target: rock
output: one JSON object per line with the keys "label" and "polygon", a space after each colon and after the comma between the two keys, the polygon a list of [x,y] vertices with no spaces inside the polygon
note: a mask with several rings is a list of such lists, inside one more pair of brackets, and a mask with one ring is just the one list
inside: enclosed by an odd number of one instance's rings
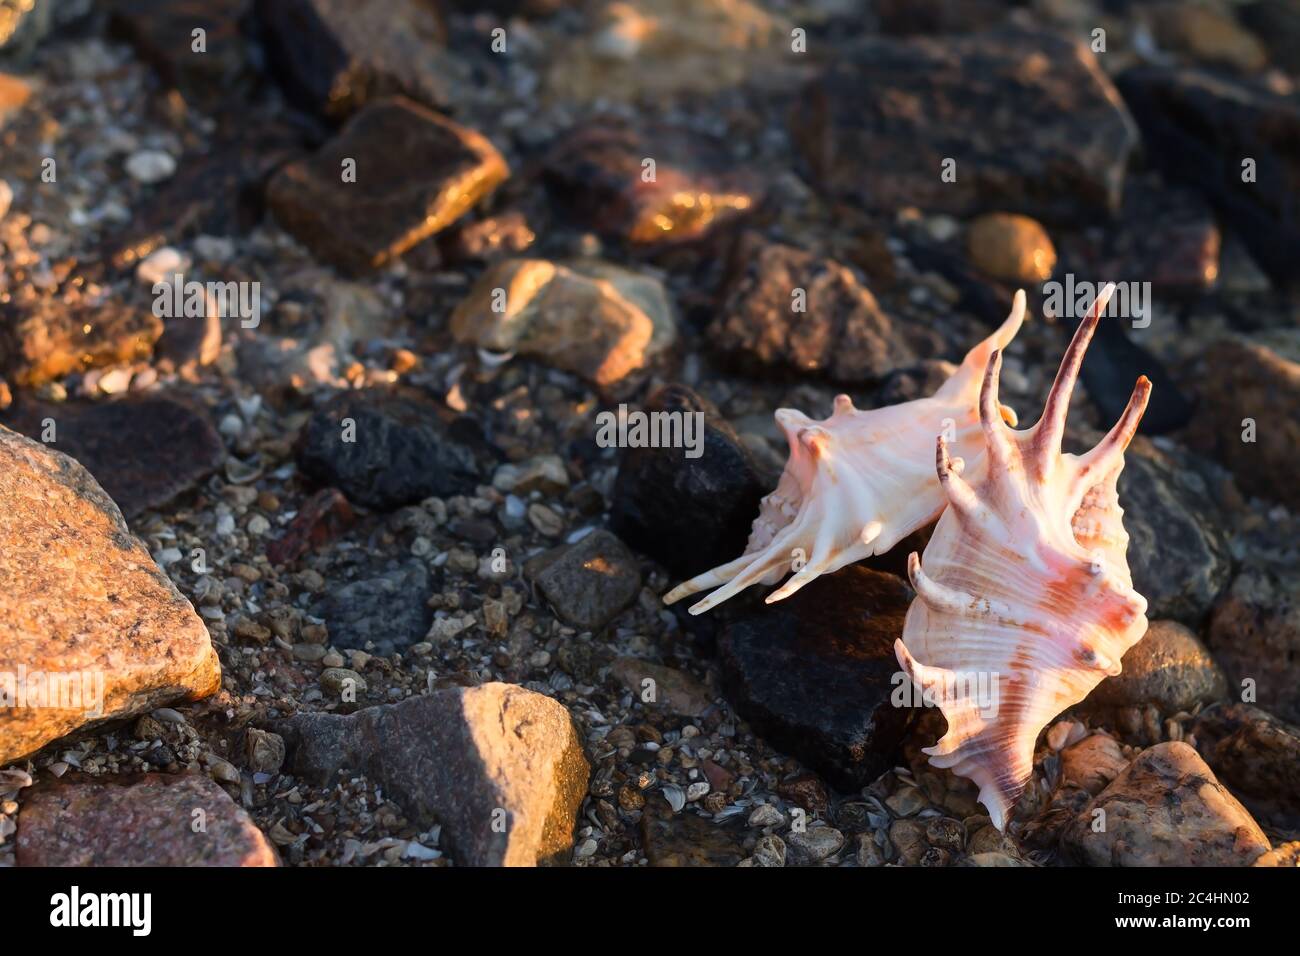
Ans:
{"label": "rock", "polygon": [[[636,129],[629,124],[606,119],[581,125],[563,133],[546,154],[543,170],[548,184],[581,220],[602,235],[638,246],[697,239],[735,221],[758,205],[763,197],[754,176],[735,170],[719,144],[695,134],[688,136],[673,128]],[[647,181],[646,158],[654,159],[653,178]]]}
{"label": "rock", "polygon": [[176,172],[176,159],[163,150],[141,150],[128,157],[124,164],[125,170],[132,179],[147,185],[156,184],[171,177]]}
{"label": "rock", "polygon": [[52,403],[22,400],[0,416],[6,425],[38,441],[53,434],[47,445],[73,458],[88,469],[129,520],[150,509],[164,506],[195,487],[226,460],[225,448],[207,413],[181,401],[160,395],[148,397],[130,397],[108,402],[74,402]]}
{"label": "rock", "polygon": [[563,545],[533,557],[524,566],[525,577],[532,581],[562,620],[584,630],[599,631],[636,598],[641,586],[640,569],[634,557],[617,537],[603,529],[594,531],[576,543]]}
{"label": "rock", "polygon": [[[681,448],[629,448],[622,450],[611,508],[611,527],[631,546],[660,562],[678,577],[686,578],[736,558],[744,549],[762,497],[775,486],[776,475],[767,476],[729,424],[711,404],[684,385],[669,385],[652,394],[644,409],[652,415],[658,412],[700,413],[705,417],[700,456],[689,459]],[[681,547],[689,539],[691,548]]]}
{"label": "rock", "polygon": [[563,459],[559,455],[550,454],[537,456],[524,462],[503,464],[494,473],[492,485],[499,491],[525,496],[537,490],[544,495],[556,495],[569,487],[569,479]]}
{"label": "rock", "polygon": [[1061,752],[1060,787],[1072,787],[1083,791],[1090,796],[1097,796],[1127,767],[1129,760],[1124,755],[1115,739],[1105,734],[1095,733],[1068,747]]}
{"label": "rock", "polygon": [[818,826],[809,828],[801,832],[790,832],[786,838],[787,845],[793,852],[796,861],[804,865],[819,865],[838,853],[845,843],[844,835],[838,830],[831,827]]}
{"label": "rock", "polygon": [[[118,509],[84,468],[63,455],[0,427],[0,676],[0,688],[12,702],[22,689],[28,705],[0,708],[0,765],[17,759],[78,728],[111,719],[131,717],[173,701],[204,697],[220,689],[220,666],[202,621],[129,531]],[[58,702],[79,704],[71,707],[36,706],[33,699],[61,689]],[[67,679],[60,689],[52,687],[49,679],[57,674]]]}
{"label": "rock", "polygon": [[946,34],[975,33],[1002,19],[1007,12],[1000,0],[878,0],[873,6],[883,34],[905,36],[923,34]]}
{"label": "rock", "polygon": [[642,849],[651,867],[734,867],[746,856],[741,843],[741,836],[729,827],[710,822],[690,812],[675,814],[665,800],[656,797],[649,800],[641,817]]}
{"label": "rock", "polygon": [[967,856],[959,865],[971,867],[1026,867],[1032,865],[1021,859],[1001,852],[986,852]]}
{"label": "rock", "polygon": [[525,866],[567,860],[572,845],[575,818],[588,786],[589,766],[567,710],[556,701],[517,686],[493,682],[470,688],[448,688],[393,704],[367,708],[347,716],[319,713],[298,715],[280,722],[276,729],[286,738],[291,770],[325,785],[335,780],[338,771],[365,774],[421,828],[441,822],[444,839],[458,864],[473,866]]}
{"label": "rock", "polygon": [[902,578],[854,565],[813,581],[788,600],[734,618],[718,638],[723,685],[737,712],[773,747],[795,757],[843,791],[859,789],[894,765],[893,758],[912,714],[912,708],[893,704],[898,668],[893,646],[902,633],[903,619],[913,594]]}
{"label": "rock", "polygon": [[[964,217],[982,211],[1020,212],[1049,222],[1096,219],[1119,209],[1127,159],[1138,143],[1137,130],[1086,44],[1053,34],[1001,29],[972,36],[915,39],[869,38],[855,45],[804,89],[792,132],[818,187],[835,198],[890,213],[905,204]],[[871,157],[872,175],[862,176],[862,157]]]}
{"label": "rock", "polygon": [[751,0],[641,0],[635,5],[608,0],[592,4],[589,29],[555,51],[546,80],[547,92],[554,100],[588,102],[606,100],[659,102],[687,94],[705,94],[739,87],[756,73],[769,73],[780,56],[790,54],[790,24]]}
{"label": "rock", "polygon": [[1293,509],[1300,509],[1300,487],[1290,478],[1300,466],[1300,365],[1264,345],[1240,339],[1227,339],[1217,342],[1198,367],[1197,384],[1201,396],[1200,411],[1186,433],[1189,445],[1215,458],[1229,468],[1243,491],[1285,503]]}
{"label": "rock", "polygon": [[1056,264],[1056,252],[1049,235],[1039,222],[1027,216],[1002,213],[990,213],[979,217],[970,224],[966,239],[968,255],[975,267],[990,277],[1021,285],[1036,285],[1050,279]]}
{"label": "rock", "polygon": [[521,255],[531,247],[536,237],[525,216],[519,211],[508,211],[501,214],[465,223],[449,233],[446,241],[442,243],[442,250],[449,260],[456,263],[473,262],[493,262],[506,257]]}
{"label": "rock", "polygon": [[453,437],[452,413],[416,393],[374,388],[340,392],[317,410],[303,430],[298,447],[298,463],[304,472],[322,484],[340,488],[351,500],[371,508],[389,510],[428,498],[472,492],[479,474],[473,453]]}
{"label": "rock", "polygon": [[1205,641],[1225,669],[1233,695],[1237,696],[1248,686],[1254,690],[1255,699],[1285,720],[1300,724],[1300,575],[1293,565],[1260,561],[1244,564],[1211,614]]}
{"label": "rock", "polygon": [[1167,717],[1221,699],[1227,694],[1227,682],[1222,670],[1196,635],[1183,625],[1173,621],[1153,620],[1143,638],[1123,656],[1121,674],[1104,679],[1079,707],[1083,712],[1096,713],[1107,708],[1154,705]]}
{"label": "rock", "polygon": [[331,643],[338,647],[369,650],[367,643],[374,642],[373,653],[386,656],[424,639],[433,619],[426,603],[431,593],[428,570],[420,560],[409,560],[398,567],[381,575],[351,582],[336,588],[311,607],[310,614],[325,620]]}
{"label": "rock", "polygon": [[1268,806],[1275,807],[1294,816],[1300,816],[1300,728],[1277,718],[1261,708],[1241,703],[1215,705],[1201,713],[1192,727],[1197,749],[1218,775],[1236,791]]}
{"label": "rock", "polygon": [[325,488],[313,494],[298,510],[282,537],[267,546],[267,556],[273,565],[283,565],[295,561],[304,554],[333,540],[355,521],[355,516],[345,496],[337,488]]}
{"label": "rock", "polygon": [[382,267],[422,241],[453,224],[508,177],[508,167],[498,151],[485,137],[413,102],[397,97],[374,102],[349,120],[342,130],[315,154],[282,167],[268,182],[267,200],[278,222],[323,261],[356,273]]}
{"label": "rock", "polygon": [[[11,74],[0,72],[0,128],[2,130],[8,118],[23,108],[29,100],[31,95],[31,87],[29,83],[20,77]],[[0,219],[3,219],[5,210],[0,208]]]}
{"label": "rock", "polygon": [[163,331],[163,322],[152,314],[113,300],[99,305],[69,305],[57,299],[41,298],[28,302],[14,295],[0,304],[0,369],[10,381],[19,386],[35,387],[73,372],[148,358]]}
{"label": "rock", "polygon": [[[35,787],[24,799],[19,817],[16,860],[20,866],[57,867],[205,866],[218,867],[277,867],[277,852],[243,809],[234,803],[219,785],[202,774],[161,775],[152,773],[131,777],[55,782]],[[201,810],[203,827],[194,826]]]}
{"label": "rock", "polygon": [[[1236,234],[1245,241],[1252,255],[1277,284],[1286,285],[1297,282],[1294,264],[1300,252],[1300,199],[1290,185],[1300,176],[1300,108],[1292,98],[1190,69],[1141,65],[1123,73],[1116,82],[1141,127],[1146,152],[1168,178],[1191,185],[1205,195]],[[1251,159],[1254,173],[1248,177],[1243,162]]]}
{"label": "rock", "polygon": [[290,95],[300,104],[332,119],[342,119],[377,98],[398,93],[437,109],[448,105],[450,93],[447,77],[448,58],[443,46],[447,34],[436,4],[427,0],[256,0],[256,10],[265,32],[268,58]]}
{"label": "rock", "polygon": [[1260,856],[1252,865],[1258,867],[1280,867],[1291,868],[1300,866],[1300,841],[1292,841],[1276,848]]}
{"label": "rock", "polygon": [[753,865],[761,867],[778,868],[785,866],[787,857],[787,845],[780,837],[774,834],[767,834],[760,838],[755,844],[752,857]]}
{"label": "rock", "polygon": [[1238,9],[1240,19],[1266,46],[1269,56],[1275,64],[1293,74],[1300,74],[1300,9],[1290,0],[1259,0]]}
{"label": "rock", "polygon": [[[1095,866],[1247,866],[1272,847],[1254,819],[1215,777],[1193,748],[1182,742],[1168,742],[1145,750],[1067,826],[1062,835],[1062,851],[1078,863]],[[1094,819],[1104,819],[1104,829],[1093,831]],[[1103,811],[1104,818],[1096,818],[1096,811]]]}
{"label": "rock", "polygon": [[[689,717],[700,717],[713,706],[713,696],[705,685],[687,672],[625,656],[617,659],[611,667],[611,675],[633,693],[634,699],[653,706],[658,705],[672,714]],[[653,681],[654,698],[647,702],[644,697],[647,679]]]}
{"label": "rock", "polygon": [[779,827],[785,825],[785,817],[772,804],[761,804],[748,816],[747,825],[752,828]]}
{"label": "rock", "polygon": [[613,385],[647,365],[672,345],[676,338],[676,318],[668,295],[660,280],[597,260],[560,264],[540,259],[509,259],[490,267],[452,313],[450,327],[457,341],[497,352],[516,352],[576,374],[601,387]]}
{"label": "rock", "polygon": [[248,767],[252,772],[274,774],[279,772],[284,762],[286,749],[283,738],[276,734],[257,728],[250,727],[246,732],[245,747]]}
{"label": "rock", "polygon": [[767,241],[755,234],[746,234],[735,253],[736,271],[721,308],[708,329],[709,344],[751,365],[826,376],[843,382],[880,378],[898,366],[914,364],[917,358],[916,345],[925,337],[898,325],[880,308],[874,296],[846,266],[791,246]]}
{"label": "rock", "polygon": [[1119,482],[1119,501],[1124,513],[1124,526],[1130,538],[1127,554],[1135,589],[1148,599],[1148,619],[1171,619],[1197,628],[1231,576],[1231,558],[1220,528],[1221,520],[1212,503],[1216,498],[1186,460],[1161,453],[1150,444],[1138,441],[1129,447]]}
{"label": "rock", "polygon": [[8,53],[28,53],[50,30],[54,21],[54,3],[35,3],[30,0],[4,0],[0,5],[0,49]]}
{"label": "rock", "polygon": [[1186,54],[1199,63],[1230,67],[1243,72],[1257,72],[1267,65],[1268,55],[1263,44],[1255,36],[1238,24],[1231,14],[1207,7],[1175,3],[1161,3],[1153,7],[1150,12],[1155,39],[1163,49],[1170,49]]}
{"label": "rock", "polygon": [[[156,69],[165,84],[179,89],[186,96],[213,110],[221,107],[223,98],[249,92],[254,77],[248,43],[241,29],[241,22],[251,8],[251,0],[114,0],[110,5],[113,30],[129,41],[140,56]],[[196,50],[195,29],[202,29],[202,50]]]}

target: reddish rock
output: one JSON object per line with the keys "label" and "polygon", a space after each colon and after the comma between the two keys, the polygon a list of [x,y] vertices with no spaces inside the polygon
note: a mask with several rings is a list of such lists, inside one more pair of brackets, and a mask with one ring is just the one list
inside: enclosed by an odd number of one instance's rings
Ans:
{"label": "reddish rock", "polygon": [[334,539],[354,521],[355,516],[345,496],[337,488],[325,488],[312,495],[299,509],[283,536],[268,546],[266,555],[273,565],[282,565],[294,561],[309,551],[319,547]]}

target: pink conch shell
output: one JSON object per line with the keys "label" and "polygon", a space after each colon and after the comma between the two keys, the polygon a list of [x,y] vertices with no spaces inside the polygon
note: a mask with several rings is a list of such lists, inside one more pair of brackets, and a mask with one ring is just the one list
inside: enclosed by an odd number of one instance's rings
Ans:
{"label": "pink conch shell", "polygon": [[990,356],[980,396],[980,416],[988,447],[987,468],[980,477],[962,478],[942,436],[937,441],[937,471],[949,502],[919,562],[915,551],[909,558],[909,574],[918,593],[906,616],[903,637],[894,647],[901,667],[947,718],[948,733],[928,752],[931,764],[973,780],[994,824],[1001,830],[1031,774],[1035,742],[1042,728],[1063,710],[1082,700],[1105,676],[1119,674],[1122,655],[1145,634],[1147,601],[1133,589],[1115,486],[1126,450],[1146,407],[1151,383],[1142,376],[1118,422],[1097,446],[1081,457],[1060,452],[1067,410],[1080,365],[1112,287],[1106,287],[1077,331],[1062,363],[1039,423],[1021,432],[1005,426],[996,403],[1001,353]]}
{"label": "pink conch shell", "polygon": [[[1025,293],[1017,292],[1011,313],[1001,327],[967,354],[959,369],[930,397],[872,410],[855,410],[848,395],[837,395],[832,416],[818,422],[793,409],[778,409],[775,417],[787,436],[790,454],[776,490],[764,498],[744,553],[739,558],[680,584],[663,598],[669,604],[699,591],[718,588],[688,610],[700,614],[756,583],[775,584],[791,570],[789,581],[766,598],[768,604],[789,596],[813,579],[875,554],[883,553],[907,535],[932,522],[947,503],[933,467],[934,436],[947,431],[955,451],[965,459],[970,474],[983,470],[984,443],[977,412],[980,379],[990,354],[1007,346],[1019,329],[1025,313]],[[1002,413],[1014,423],[1014,412],[1003,406]]]}

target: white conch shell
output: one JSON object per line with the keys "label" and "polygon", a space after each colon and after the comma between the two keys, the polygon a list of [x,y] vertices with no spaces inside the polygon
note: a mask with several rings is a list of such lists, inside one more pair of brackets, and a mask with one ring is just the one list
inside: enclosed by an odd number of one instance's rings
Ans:
{"label": "white conch shell", "polygon": [[1074,335],[1038,424],[1022,432],[1006,427],[996,406],[1001,353],[991,355],[980,395],[980,415],[988,446],[986,473],[969,481],[961,476],[942,436],[937,441],[937,471],[951,505],[941,517],[920,561],[912,552],[908,572],[917,591],[895,650],[901,667],[947,718],[948,733],[928,752],[931,764],[973,780],[995,826],[1001,830],[1031,774],[1035,743],[1042,728],[1063,710],[1082,700],[1104,677],[1120,673],[1122,655],[1145,634],[1147,601],[1134,590],[1124,552],[1127,542],[1114,489],[1126,450],[1146,407],[1151,383],[1141,376],[1120,420],[1097,446],[1081,457],[1060,452],[1067,410],[1082,359],[1113,286],[1105,288]]}
{"label": "white conch shell", "polygon": [[[666,604],[711,587],[718,589],[689,609],[693,615],[706,611],[755,583],[775,584],[791,570],[791,579],[765,599],[769,603],[786,598],[818,576],[887,550],[909,534],[933,521],[947,503],[933,467],[933,437],[946,431],[972,475],[983,469],[984,441],[976,409],[980,382],[989,355],[1009,344],[1021,326],[1025,312],[1025,294],[1020,290],[1004,324],[967,354],[958,370],[932,396],[874,410],[855,410],[848,395],[837,395],[832,416],[818,422],[793,409],[779,409],[774,416],[786,435],[791,451],[777,488],[764,498],[744,553],[734,561],[701,574],[677,586],[663,598]],[[1014,413],[1003,405],[1002,413],[1014,424]]]}

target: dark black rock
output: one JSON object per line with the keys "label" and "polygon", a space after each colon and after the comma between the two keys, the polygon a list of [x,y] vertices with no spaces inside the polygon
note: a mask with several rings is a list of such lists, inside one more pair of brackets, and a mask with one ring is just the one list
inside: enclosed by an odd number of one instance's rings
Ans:
{"label": "dark black rock", "polygon": [[1142,335],[1142,330],[1125,331],[1126,320],[1114,318],[1099,322],[1080,373],[1089,396],[1097,406],[1107,427],[1120,418],[1139,376],[1145,375],[1153,384],[1147,408],[1139,427],[1140,433],[1155,435],[1177,430],[1187,424],[1195,410],[1194,404],[1178,387],[1163,363],[1133,339]]}
{"label": "dark black rock", "polygon": [[[1279,285],[1300,283],[1295,264],[1300,257],[1300,196],[1294,186],[1300,179],[1300,107],[1293,98],[1196,70],[1146,66],[1126,71],[1116,81],[1141,128],[1147,152],[1169,179],[1188,183],[1204,194],[1245,242],[1256,260]],[[1255,160],[1255,182],[1243,182],[1243,160]]]}
{"label": "dark black rock", "polygon": [[225,458],[225,447],[206,413],[164,396],[101,402],[48,403],[22,400],[0,417],[5,425],[40,442],[45,437],[47,420],[53,422],[55,440],[48,445],[79,461],[95,478],[129,519],[148,509],[164,506],[221,466]]}
{"label": "dark black rock", "polygon": [[397,568],[377,576],[352,582],[337,588],[311,607],[310,613],[325,620],[331,644],[343,648],[366,649],[367,642],[373,642],[372,652],[385,656],[425,639],[432,621],[432,611],[426,606],[431,590],[428,571],[422,561],[411,560]]}
{"label": "dark black rock", "polygon": [[1182,460],[1176,460],[1139,441],[1128,449],[1118,487],[1119,502],[1124,511],[1123,522],[1130,539],[1127,555],[1135,589],[1148,599],[1148,619],[1169,618],[1197,629],[1232,573],[1231,556],[1221,527],[1223,520],[1202,477]]}
{"label": "dark black rock", "polygon": [[[428,497],[471,492],[480,476],[472,453],[449,435],[451,412],[419,396],[379,389],[341,392],[313,415],[300,438],[298,460],[302,470],[322,484],[341,488],[351,501],[373,508],[386,510],[418,502]],[[351,441],[345,440],[345,420],[352,421]]]}
{"label": "dark black rock", "polygon": [[598,631],[606,625],[636,598],[641,586],[640,570],[634,557],[617,537],[604,530],[596,530],[575,543],[563,545],[530,559],[523,571],[564,621],[585,630]]}
{"label": "dark black rock", "polygon": [[622,454],[611,507],[611,526],[625,542],[659,561],[678,577],[689,577],[737,557],[743,550],[762,497],[775,487],[776,475],[764,475],[748,450],[740,443],[733,429],[711,404],[683,385],[671,385],[659,390],[647,403],[646,411],[699,411],[705,414],[704,450],[698,458],[686,458],[682,448],[628,448]]}
{"label": "dark black rock", "polygon": [[787,600],[758,608],[727,624],[718,642],[724,688],[738,713],[774,747],[797,758],[846,792],[862,787],[894,764],[894,756],[914,710],[892,702],[899,667],[893,650],[914,592],[900,577],[852,565],[832,575],[820,577]]}
{"label": "dark black rock", "polygon": [[431,0],[257,0],[256,11],[265,31],[269,63],[297,104],[340,120],[373,99],[399,93],[434,107],[446,107],[449,98],[444,47],[446,32],[436,3]]}
{"label": "dark black rock", "polygon": [[[835,197],[887,212],[908,205],[965,216],[980,211],[1014,211],[1049,221],[1095,220],[1119,209],[1127,158],[1137,144],[1137,130],[1086,44],[1055,34],[1006,29],[971,36],[911,39],[871,38],[853,47],[806,87],[793,119],[794,137],[819,189]],[[955,160],[955,180],[942,177],[947,159]]]}

